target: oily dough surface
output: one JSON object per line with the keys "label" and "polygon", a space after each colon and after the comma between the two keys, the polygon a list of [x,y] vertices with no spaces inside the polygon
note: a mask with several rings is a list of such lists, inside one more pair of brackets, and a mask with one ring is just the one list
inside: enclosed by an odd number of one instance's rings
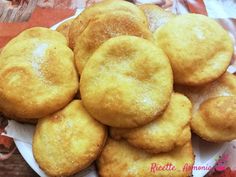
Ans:
{"label": "oily dough surface", "polygon": [[209,99],[201,104],[199,110],[193,115],[193,119],[191,122],[191,126],[194,132],[204,139],[208,141],[215,142],[221,142],[230,141],[236,139],[236,96],[224,96],[222,97],[217,97]]}
{"label": "oily dough surface", "polygon": [[127,129],[111,128],[110,131],[111,137],[117,139],[123,138],[128,141],[131,145],[144,150],[151,153],[167,152],[178,146],[182,146],[191,140],[190,122],[191,116],[191,110],[192,106],[190,101],[183,94],[173,93],[170,100],[169,104],[162,115],[158,116],[155,120],[148,124],[144,126],[131,129]]}
{"label": "oily dough surface", "polygon": [[47,175],[52,176],[69,176],[74,174],[89,166],[97,157],[101,151],[105,143],[107,133],[106,132],[105,126],[104,126],[92,118],[86,111],[79,100],[73,100],[70,104],[60,111],[56,113],[39,120],[36,129],[33,139],[33,153],[36,160],[40,167],[45,171]]}
{"label": "oily dough surface", "polygon": [[8,45],[13,45],[11,44],[18,42],[16,41],[20,41],[35,38],[49,41],[53,42],[52,41],[62,44],[67,45],[68,42],[67,42],[66,38],[62,36],[59,32],[42,27],[35,27],[27,29],[22,32],[17,36],[8,42],[6,46],[3,49],[3,50],[7,48],[8,49],[9,49]]}
{"label": "oily dough surface", "polygon": [[214,81],[200,86],[191,86],[175,85],[174,90],[175,88],[175,91],[179,92],[185,95],[189,98],[193,105],[193,113],[194,113],[199,109],[199,105],[203,102],[210,98],[212,98],[220,96],[236,96],[236,76],[228,72],[225,72],[224,74]]}
{"label": "oily dough surface", "polygon": [[81,76],[80,85],[81,98],[85,107],[92,116],[104,124],[114,127],[125,128],[137,127],[148,123],[156,118],[165,108],[169,101],[171,95],[173,82],[172,77],[172,71],[168,59],[163,52],[152,43],[144,39],[132,36],[121,36],[110,39],[100,46],[92,56],[88,62]]}
{"label": "oily dough surface", "polygon": [[[187,164],[191,166],[194,162],[194,157],[191,143],[189,142],[182,146],[178,147],[171,151],[166,153],[150,154],[143,151],[139,149],[133,147],[124,141],[117,141],[109,139],[106,144],[105,148],[103,150],[101,155],[97,161],[98,171],[100,177],[144,177],[187,177],[191,175],[191,170],[183,170],[183,167]],[[154,171],[156,172],[151,171],[151,165],[155,164],[161,166],[159,165],[163,166],[171,163],[177,169],[173,170],[160,170]]]}
{"label": "oily dough surface", "polygon": [[191,87],[176,85],[175,90],[184,94],[189,97],[193,105],[193,111],[192,113],[193,117],[191,121],[191,127],[194,132],[207,141],[216,142],[230,141],[236,138],[236,127],[234,122],[236,122],[235,106],[236,102],[235,98],[236,96],[236,76],[227,72],[219,78],[213,82],[201,86],[195,87]]}
{"label": "oily dough surface", "polygon": [[150,28],[151,32],[155,32],[157,28],[158,28],[166,23],[171,19],[175,17],[175,15],[170,12],[165,11],[165,10],[158,6],[153,4],[143,4],[139,6],[144,12],[147,18],[149,26],[149,30]]}
{"label": "oily dough surface", "polygon": [[57,27],[56,31],[61,32],[59,33],[63,34],[64,38],[65,36],[66,38],[69,43],[69,30],[72,23],[74,19],[74,18],[67,20]]}
{"label": "oily dough surface", "polygon": [[113,12],[119,12],[117,13],[124,12],[129,13],[133,18],[136,22],[138,20],[143,26],[148,27],[148,23],[144,13],[135,5],[129,2],[121,0],[106,0],[95,4],[85,9],[73,22],[71,26],[69,31],[70,47],[74,49],[77,39],[77,37],[85,30],[89,23],[97,18],[97,16],[108,13]]}
{"label": "oily dough surface", "polygon": [[174,79],[175,83],[186,85],[199,85],[207,83],[216,79],[223,74],[226,70],[230,62],[232,56],[233,50],[233,44],[231,39],[229,35],[218,23],[211,19],[205,16],[197,14],[185,14],[172,19],[168,23],[157,29],[154,35],[156,42],[164,51],[170,60],[172,67],[174,75]]}
{"label": "oily dough surface", "polygon": [[133,15],[128,12],[118,11],[114,11],[116,12],[111,12],[99,15],[96,19],[91,19],[89,23],[84,30],[82,34],[77,37],[77,41],[80,41],[76,45],[74,49],[76,65],[79,72],[81,74],[85,65],[91,56],[99,46],[107,40],[113,37],[124,35],[128,35],[141,37],[152,41],[152,35],[148,28],[141,23],[138,19],[133,17]]}
{"label": "oily dough surface", "polygon": [[[66,43],[58,43],[55,41],[48,39],[45,40],[36,38],[27,38],[27,40],[20,40],[6,46],[1,53],[0,58],[0,111],[7,117],[21,120],[22,119],[31,119],[40,118],[59,110],[68,104],[72,100],[78,89],[78,80],[76,70],[74,64],[73,53],[66,45]],[[57,32],[64,40],[64,38],[60,33]]]}

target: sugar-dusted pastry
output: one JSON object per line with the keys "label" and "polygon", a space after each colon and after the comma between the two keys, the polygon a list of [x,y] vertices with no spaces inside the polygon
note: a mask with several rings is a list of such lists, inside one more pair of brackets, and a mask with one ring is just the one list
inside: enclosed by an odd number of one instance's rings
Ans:
{"label": "sugar-dusted pastry", "polygon": [[119,36],[108,40],[99,47],[89,60],[82,73],[80,83],[80,90],[82,101],[85,107],[92,116],[104,124],[114,127],[124,128],[128,128],[140,126],[150,122],[163,112],[169,101],[172,91],[172,71],[168,59],[161,49],[157,48],[152,42],[144,39],[132,36]]}
{"label": "sugar-dusted pastry", "polygon": [[152,33],[148,30],[147,20],[143,11],[133,4],[125,1],[107,0],[94,5],[90,7],[80,14],[73,22],[71,26],[69,34],[70,38],[70,46],[74,49],[76,65],[79,72],[81,74],[85,65],[95,50],[103,43],[110,38],[122,35],[129,35],[141,37],[149,40],[153,40]]}
{"label": "sugar-dusted pastry", "polygon": [[148,20],[149,26],[149,30],[150,28],[151,32],[155,32],[157,28],[158,28],[166,23],[171,19],[175,17],[175,15],[173,13],[166,11],[160,7],[156,5],[152,4],[143,4],[139,6],[144,12]]}
{"label": "sugar-dusted pastry", "polygon": [[[40,118],[57,111],[64,107],[71,101],[78,90],[78,79],[76,70],[74,65],[73,52],[67,47],[65,38],[59,33],[55,31],[55,36],[50,34],[46,37],[32,36],[38,32],[39,34],[43,31],[32,30],[32,29],[27,32],[24,32],[13,42],[4,47],[0,55],[0,110],[7,117],[21,120],[22,119],[33,119]],[[54,32],[47,28],[43,29],[46,35]],[[34,33],[31,35],[31,31]],[[26,37],[21,37],[24,36],[29,35]],[[61,40],[60,42],[57,38]]]}
{"label": "sugar-dusted pastry", "polygon": [[79,72],[81,74],[87,62],[91,56],[96,50],[100,45],[110,38],[122,35],[129,35],[141,37],[152,41],[152,35],[148,28],[141,23],[137,20],[128,12],[122,12],[117,11],[113,12],[107,13],[100,15],[95,19],[91,20],[86,28],[81,35],[77,37],[78,43],[77,42],[74,49],[76,65]]}
{"label": "sugar-dusted pastry", "polygon": [[141,24],[146,27],[148,27],[148,23],[144,13],[137,7],[133,4],[129,2],[121,0],[106,0],[92,5],[84,10],[73,22],[70,28],[69,35],[70,43],[70,47],[73,48],[75,47],[75,44],[78,36],[83,33],[86,28],[91,22],[91,21],[96,20],[97,16],[112,12],[119,12],[117,13],[124,12],[129,13],[135,20],[136,21],[138,20],[140,24]]}
{"label": "sugar-dusted pastry", "polygon": [[236,85],[236,76],[227,72],[218,79],[213,82],[201,86],[195,87],[191,87],[176,85],[175,90],[184,94],[189,97],[193,105],[193,114],[191,122],[191,127],[194,132],[205,140],[213,142],[221,142],[228,141],[232,140],[236,138]]}
{"label": "sugar-dusted pastry", "polygon": [[166,153],[150,154],[137,148],[133,147],[124,141],[116,141],[109,138],[105,147],[97,161],[98,172],[100,177],[147,177],[187,177],[191,176],[192,172],[192,167],[194,163],[194,157],[191,143],[189,142],[182,146],[176,148],[171,151]]}
{"label": "sugar-dusted pastry", "polygon": [[228,33],[217,22],[212,19],[203,15],[195,14],[187,14],[183,15],[177,16],[161,27],[154,33],[155,40],[157,45],[162,48],[168,57],[171,63],[174,75],[174,79],[175,83],[186,85],[199,85],[207,83],[212,81],[216,79],[222,75],[226,70],[231,60],[233,52],[233,44],[231,39]]}
{"label": "sugar-dusted pastry", "polygon": [[97,157],[102,150],[105,143],[107,134],[105,127],[90,116],[84,108],[81,103],[81,101],[75,100],[63,109],[58,112],[39,120],[35,132],[33,139],[33,153],[36,160],[40,167],[47,175],[52,176],[70,176],[82,170],[90,165]]}
{"label": "sugar-dusted pastry", "polygon": [[151,153],[167,152],[177,147],[178,146],[182,146],[191,140],[190,122],[191,116],[191,110],[192,106],[190,101],[183,94],[173,93],[170,100],[169,104],[162,115],[158,116],[155,120],[144,126],[131,129],[110,128],[111,137],[117,139],[124,138],[127,142],[136,147],[144,150]]}
{"label": "sugar-dusted pastry", "polygon": [[49,29],[44,27],[34,27],[25,30],[18,35],[14,38],[9,41],[2,50],[11,48],[9,47],[8,46],[13,44],[20,40],[20,41],[28,39],[39,39],[53,41],[58,43],[67,45],[68,43],[65,37],[62,36],[59,32],[52,30]]}
{"label": "sugar-dusted pastry", "polygon": [[179,85],[175,84],[174,90],[185,95],[189,98],[193,105],[193,113],[197,111],[199,108],[199,106],[200,104],[208,99],[220,96],[236,96],[236,76],[228,72],[225,72],[223,75],[216,80],[207,84],[206,84],[199,86],[187,86]]}
{"label": "sugar-dusted pastry", "polygon": [[223,96],[219,97],[211,98],[203,102],[200,106],[198,111],[193,115],[193,119],[191,122],[191,126],[194,132],[205,140],[213,142],[219,142],[230,141],[236,139],[236,96]]}

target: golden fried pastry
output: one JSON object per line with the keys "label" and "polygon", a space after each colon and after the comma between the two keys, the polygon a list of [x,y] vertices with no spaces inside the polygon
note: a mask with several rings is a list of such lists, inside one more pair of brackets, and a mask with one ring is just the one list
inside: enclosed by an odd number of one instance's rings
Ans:
{"label": "golden fried pastry", "polygon": [[139,23],[139,21],[135,21],[135,19],[130,13],[124,12],[111,12],[99,16],[88,24],[88,25],[81,35],[77,37],[78,42],[79,41],[76,45],[74,50],[75,56],[76,65],[79,72],[81,74],[85,65],[93,53],[102,43],[111,38],[114,37],[122,35],[130,35],[135,36],[142,37],[146,39],[152,40],[152,35],[148,28],[144,27],[142,23]]}
{"label": "golden fried pastry", "polygon": [[149,30],[150,28],[151,32],[155,32],[157,28],[158,28],[166,23],[171,19],[175,17],[175,15],[170,12],[165,11],[165,10],[158,6],[153,4],[143,4],[139,6],[144,12],[148,20],[149,26]]}
{"label": "golden fried pastry", "polygon": [[69,30],[72,23],[74,19],[74,18],[67,20],[57,27],[56,31],[61,32],[59,33],[63,34],[66,38],[69,43]]}
{"label": "golden fried pastry", "polygon": [[191,175],[191,167],[194,162],[194,157],[191,143],[189,142],[182,146],[178,147],[171,151],[167,153],[151,154],[145,152],[139,149],[133,147],[124,141],[117,141],[109,139],[102,153],[97,162],[99,176],[104,177],[150,177],[186,177]]}
{"label": "golden fried pastry", "polygon": [[[73,58],[73,52],[64,44],[48,39],[28,38],[26,39],[18,40],[5,47],[1,53],[0,58],[0,109],[5,116],[16,119],[31,119],[40,118],[57,111],[67,105],[71,101],[78,90],[78,79]],[[60,33],[56,32],[63,38],[64,38]],[[48,29],[48,31],[52,31]]]}
{"label": "golden fried pastry", "polygon": [[92,5],[84,10],[73,22],[71,26],[69,31],[70,47],[74,48],[76,41],[77,41],[81,42],[76,38],[82,33],[83,33],[86,28],[92,21],[96,20],[97,16],[106,14],[107,13],[114,12],[114,11],[118,13],[124,12],[129,14],[128,16],[132,15],[134,21],[139,21],[140,24],[146,27],[148,27],[148,23],[144,13],[137,7],[133,4],[126,1],[120,0],[107,0]]}
{"label": "golden fried pastry", "polygon": [[218,142],[228,141],[232,140],[236,138],[236,124],[233,122],[236,122],[236,114],[235,110],[236,106],[236,76],[227,72],[218,79],[213,82],[207,84],[202,86],[195,87],[179,86],[180,85],[175,86],[175,90],[184,94],[189,97],[192,102],[193,106],[193,117],[191,123],[191,127],[194,132],[207,141]]}
{"label": "golden fried pastry", "polygon": [[50,176],[69,176],[80,171],[85,168],[89,166],[97,157],[101,151],[105,143],[107,133],[105,127],[101,124],[92,118],[86,111],[82,105],[81,101],[75,100],[62,110],[56,113],[39,120],[35,132],[33,139],[33,153],[36,160],[41,168]]}
{"label": "golden fried pastry", "polygon": [[198,111],[193,115],[193,119],[191,122],[191,126],[194,132],[204,139],[208,141],[215,142],[219,142],[230,141],[236,139],[236,96],[220,96],[222,97],[218,97],[212,98],[207,100],[201,104]]}
{"label": "golden fried pastry", "polygon": [[35,27],[27,29],[22,32],[17,36],[7,43],[7,44],[4,48],[4,49],[8,49],[11,47],[7,47],[15,43],[20,40],[20,41],[35,38],[45,40],[47,40],[51,42],[54,42],[67,45],[68,43],[67,41],[59,32],[51,30],[47,28],[41,27]]}
{"label": "golden fried pastry", "polygon": [[155,119],[165,108],[169,101],[172,90],[172,71],[168,59],[162,51],[149,41],[144,39],[132,36],[118,36],[120,37],[111,38],[99,47],[89,60],[81,76],[80,85],[81,98],[85,107],[92,116],[104,124],[114,127],[125,128],[137,127],[148,123]]}
{"label": "golden fried pastry", "polygon": [[138,148],[140,148],[148,152],[153,153],[166,152],[171,150],[177,146],[182,146],[191,140],[191,136],[190,125],[189,125],[191,117],[191,107],[192,109],[191,103],[186,97],[181,94],[173,93],[168,106],[163,114],[150,123],[144,126],[131,129],[125,129],[111,128],[110,131],[112,137],[116,139],[124,138],[126,140],[132,145]]}
{"label": "golden fried pastry", "polygon": [[199,86],[189,86],[175,85],[175,91],[179,92],[185,95],[189,98],[193,105],[193,113],[194,113],[199,109],[199,105],[203,102],[210,98],[212,98],[220,96],[236,96],[236,76],[227,72],[220,77],[216,80],[207,84],[206,84]]}
{"label": "golden fried pastry", "polygon": [[205,16],[197,14],[186,14],[175,17],[166,24],[159,28],[154,34],[157,45],[161,47],[164,51],[170,60],[172,67],[174,75],[174,79],[175,83],[186,85],[199,85],[207,83],[212,81],[216,79],[223,74],[226,70],[230,62],[233,52],[233,44],[231,39],[229,35],[218,23],[211,19]]}

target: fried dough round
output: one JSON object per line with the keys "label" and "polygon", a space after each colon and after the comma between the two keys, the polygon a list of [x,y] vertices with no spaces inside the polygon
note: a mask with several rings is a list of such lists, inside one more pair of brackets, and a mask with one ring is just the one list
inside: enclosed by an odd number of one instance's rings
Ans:
{"label": "fried dough round", "polygon": [[156,42],[164,51],[170,60],[172,67],[174,75],[174,79],[175,83],[186,85],[199,85],[207,83],[212,81],[216,79],[222,75],[226,70],[230,62],[233,52],[233,44],[231,39],[228,33],[214,20],[202,15],[196,14],[186,14],[184,15],[177,16],[161,27],[154,33],[154,35]]}
{"label": "fried dough round", "polygon": [[[152,154],[146,153],[146,152],[133,147],[124,141],[117,141],[109,139],[102,153],[97,162],[99,176],[104,177],[150,177],[186,177],[191,175],[191,169],[187,170],[186,171],[184,167],[187,165],[192,166],[194,162],[194,157],[191,143],[189,142],[182,146],[178,147],[171,151],[166,153]],[[167,170],[165,166],[169,165],[167,164],[174,166],[176,168],[173,170]],[[163,170],[159,169],[162,168]]]}
{"label": "fried dough round", "polygon": [[82,105],[81,101],[75,100],[62,110],[56,113],[39,120],[35,132],[33,139],[33,153],[36,160],[40,167],[45,172],[50,176],[69,176],[82,170],[90,165],[97,157],[101,151],[105,143],[106,137],[107,135],[105,127],[90,116],[86,111]]}
{"label": "fried dough round", "polygon": [[233,74],[226,72],[220,77],[216,80],[207,84],[206,84],[199,86],[189,86],[175,85],[175,91],[179,92],[185,95],[189,98],[193,105],[193,113],[195,113],[199,108],[199,106],[200,104],[208,99],[220,96],[236,96],[236,76],[233,75]]}
{"label": "fried dough round", "polygon": [[95,4],[85,9],[73,22],[71,26],[69,31],[70,47],[74,49],[75,43],[76,45],[77,38],[86,28],[91,21],[96,20],[97,16],[112,12],[119,12],[117,13],[124,12],[129,13],[135,20],[136,21],[138,20],[140,24],[146,27],[148,27],[148,23],[144,13],[137,7],[133,4],[126,1],[120,0],[107,0]]}
{"label": "fried dough round", "polygon": [[99,47],[88,62],[81,76],[80,85],[81,98],[85,107],[92,116],[101,122],[112,127],[127,128],[140,126],[148,123],[156,118],[156,116],[162,113],[169,101],[172,91],[173,78],[171,68],[168,59],[163,52],[152,43],[144,39],[132,36],[118,36],[120,37],[111,38]]}
{"label": "fried dough round", "polygon": [[74,51],[75,55],[75,59],[77,68],[80,74],[82,73],[84,67],[91,56],[100,45],[110,38],[122,35],[129,35],[141,37],[152,41],[152,35],[148,28],[141,23],[133,17],[133,15],[128,12],[122,12],[116,11],[114,12],[107,13],[97,16],[97,18],[90,21],[86,28],[81,35],[77,37],[78,42],[75,47]]}
{"label": "fried dough round", "polygon": [[151,32],[155,32],[157,28],[158,28],[166,23],[171,19],[175,17],[175,15],[170,12],[165,11],[165,10],[158,6],[153,4],[143,4],[139,6],[144,12],[147,18],[149,25],[149,30],[150,28]]}
{"label": "fried dough round", "polygon": [[60,32],[65,38],[66,36],[66,38],[69,44],[69,30],[72,23],[74,19],[74,18],[67,20],[57,27],[56,31]]}
{"label": "fried dough round", "polygon": [[117,139],[123,138],[128,141],[131,145],[144,150],[151,153],[167,152],[178,146],[182,146],[191,140],[190,122],[191,116],[191,110],[192,106],[190,101],[183,94],[173,93],[170,100],[169,104],[164,113],[156,118],[155,120],[148,124],[144,126],[131,129],[125,129],[111,128],[110,133],[112,138]]}
{"label": "fried dough round", "polygon": [[[53,41],[34,38],[26,38],[15,42],[3,49],[0,56],[0,109],[5,116],[18,120],[25,119],[31,119],[40,118],[57,111],[67,105],[72,100],[78,89],[78,79],[76,70],[74,64],[73,53],[65,44],[57,43],[57,41]],[[59,33],[57,32],[64,40],[64,37]]]}
{"label": "fried dough round", "polygon": [[228,141],[232,140],[236,138],[236,124],[235,126],[236,118],[236,114],[235,110],[236,106],[236,76],[227,72],[218,79],[213,82],[207,84],[202,86],[195,87],[179,86],[175,86],[175,90],[180,92],[184,94],[189,97],[193,105],[193,117],[191,121],[191,127],[194,132],[205,140],[213,142],[221,142]]}
{"label": "fried dough round", "polygon": [[208,141],[215,142],[221,142],[230,141],[236,139],[236,96],[224,96],[222,97],[217,97],[209,99],[204,102],[200,105],[199,111],[198,111],[194,114],[193,119],[191,122],[191,126],[194,132],[204,139]]}
{"label": "fried dough round", "polygon": [[27,29],[22,32],[17,36],[8,42],[6,46],[5,46],[3,50],[7,48],[8,50],[9,48],[8,46],[12,45],[12,44],[17,42],[20,41],[35,38],[45,40],[52,42],[53,41],[58,43],[67,45],[68,43],[64,36],[63,36],[58,32],[47,28],[41,27],[35,27]]}

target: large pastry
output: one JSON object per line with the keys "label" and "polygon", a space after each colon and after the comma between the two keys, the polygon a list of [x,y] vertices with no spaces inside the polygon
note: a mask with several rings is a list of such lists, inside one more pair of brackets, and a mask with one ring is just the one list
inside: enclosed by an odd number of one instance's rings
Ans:
{"label": "large pastry", "polygon": [[168,59],[161,49],[157,48],[154,44],[147,40],[132,36],[119,36],[108,40],[99,47],[88,61],[81,76],[80,85],[80,89],[82,101],[85,107],[92,116],[104,124],[114,127],[124,128],[128,128],[140,126],[150,122],[163,112],[169,101],[172,91],[172,71]]}
{"label": "large pastry", "polygon": [[144,150],[151,153],[167,152],[179,146],[183,146],[183,145],[191,140],[190,122],[191,116],[192,106],[190,101],[183,94],[173,93],[168,106],[163,114],[159,116],[152,122],[144,126],[131,129],[126,129],[112,128],[110,129],[111,137],[118,139],[123,138],[127,141],[132,145],[136,147]]}
{"label": "large pastry", "polygon": [[124,12],[128,13],[133,16],[134,19],[138,20],[142,24],[147,27],[148,23],[144,13],[137,7],[133,4],[126,1],[120,0],[106,0],[92,5],[84,10],[73,22],[70,28],[69,35],[70,43],[70,47],[74,49],[77,39],[77,37],[85,30],[89,23],[97,18],[97,16],[108,13],[113,12]]}
{"label": "large pastry", "polygon": [[219,142],[230,141],[236,138],[236,85],[236,76],[227,72],[218,79],[213,82],[207,84],[202,86],[194,87],[189,87],[177,85],[175,86],[175,90],[184,94],[189,97],[193,105],[193,111],[192,113],[193,117],[191,121],[191,127],[194,132],[202,138],[208,141],[215,142]]}
{"label": "large pastry", "polygon": [[174,18],[164,25],[156,30],[155,34],[154,34],[157,45],[162,48],[170,60],[172,67],[174,75],[174,79],[175,83],[186,85],[201,85],[212,81],[218,78],[225,72],[227,68],[230,63],[233,52],[233,44],[231,39],[228,33],[217,22],[212,19],[203,15],[195,14],[184,14],[186,15],[181,15]]}
{"label": "large pastry", "polygon": [[[129,35],[141,37],[152,41],[152,35],[148,28],[146,24],[147,22],[146,18],[142,11],[139,8],[132,4],[124,1],[113,1],[109,0],[100,3],[91,7],[87,9],[73,21],[70,31],[76,31],[70,35],[70,42],[75,43],[74,47],[75,59],[77,68],[80,74],[82,73],[83,69],[90,57],[101,44],[110,38],[122,35]],[[110,11],[104,8],[109,5]],[[102,3],[107,4],[102,6]],[[76,27],[79,25],[81,27]],[[76,28],[76,30],[72,29]]]}
{"label": "large pastry", "polygon": [[97,157],[102,150],[105,143],[107,133],[106,132],[105,126],[104,126],[92,118],[87,112],[82,105],[81,101],[74,100],[66,107],[60,111],[56,113],[39,120],[36,129],[33,139],[33,153],[35,158],[39,165],[44,171],[47,175],[52,176],[70,176],[82,170],[90,165]]}
{"label": "large pastry", "polygon": [[4,47],[0,56],[0,111],[7,117],[21,120],[22,119],[33,119],[40,118],[57,111],[67,105],[72,100],[78,89],[78,79],[76,70],[74,64],[73,53],[67,46],[67,41],[60,33],[44,28],[33,28],[25,31]]}
{"label": "large pastry", "polygon": [[208,141],[215,142],[221,142],[230,141],[236,139],[236,96],[230,96],[226,97],[222,96],[224,97],[218,97],[212,98],[207,100],[201,104],[198,111],[194,114],[193,119],[191,122],[191,126],[194,132],[204,139]]}

